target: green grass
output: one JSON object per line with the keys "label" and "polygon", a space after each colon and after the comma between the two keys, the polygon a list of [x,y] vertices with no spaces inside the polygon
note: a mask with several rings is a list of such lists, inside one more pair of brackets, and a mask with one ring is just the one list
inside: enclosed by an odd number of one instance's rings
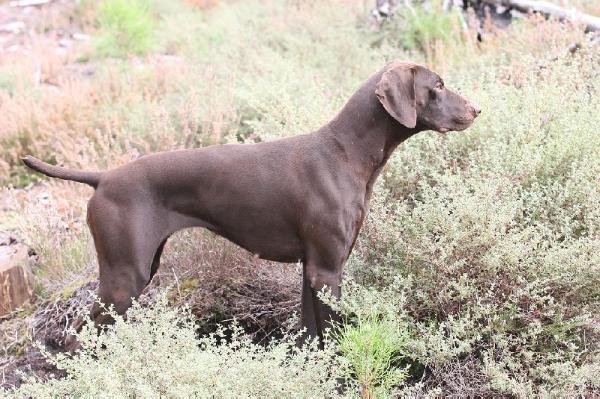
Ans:
{"label": "green grass", "polygon": [[362,398],[378,398],[391,397],[390,390],[394,387],[401,385],[405,380],[408,374],[405,368],[399,366],[400,361],[404,358],[407,347],[408,336],[394,320],[379,320],[374,318],[360,319],[354,324],[344,324],[336,334],[336,338],[342,355],[349,364],[350,368],[350,377],[358,383]]}
{"label": "green grass", "polygon": [[429,10],[425,9],[421,6],[404,10],[401,17],[403,25],[400,36],[400,41],[405,48],[411,50],[417,50],[425,52],[432,48],[438,42],[445,44],[451,42],[456,42],[461,40],[461,23],[458,11],[443,12],[441,1],[433,1]]}
{"label": "green grass", "polygon": [[146,0],[102,0],[98,7],[99,36],[96,43],[97,50],[100,55],[110,57],[123,57],[133,55],[144,55],[153,47],[155,22],[150,10],[150,2]]}

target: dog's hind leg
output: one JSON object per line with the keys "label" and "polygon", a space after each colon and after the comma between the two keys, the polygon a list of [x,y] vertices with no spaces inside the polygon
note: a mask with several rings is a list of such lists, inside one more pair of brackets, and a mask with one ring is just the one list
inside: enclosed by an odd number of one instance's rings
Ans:
{"label": "dog's hind leg", "polygon": [[[96,248],[99,266],[99,285],[98,294],[100,303],[106,307],[113,306],[116,313],[120,315],[124,314],[131,305],[133,299],[137,299],[149,282],[158,267],[160,255],[167,237],[166,227],[161,223],[160,210],[144,204],[135,204],[125,207],[121,204],[117,205],[103,198],[97,199],[92,198],[88,208],[88,220]],[[111,323],[112,319],[104,310],[98,302],[92,306],[91,315],[96,325]]]}
{"label": "dog's hind leg", "polygon": [[[99,267],[99,277],[98,300],[91,305],[90,316],[97,327],[114,322],[113,318],[104,311],[111,306],[117,314],[123,315],[131,305],[133,299],[137,299],[158,268],[160,256],[168,235],[165,228],[160,222],[159,211],[150,207],[137,206],[131,209],[115,204],[101,197],[95,196],[90,201],[88,207],[88,223],[95,243]],[[80,346],[71,334],[65,341],[65,349],[72,352]],[[77,332],[83,327],[84,319],[80,318],[72,326]]]}

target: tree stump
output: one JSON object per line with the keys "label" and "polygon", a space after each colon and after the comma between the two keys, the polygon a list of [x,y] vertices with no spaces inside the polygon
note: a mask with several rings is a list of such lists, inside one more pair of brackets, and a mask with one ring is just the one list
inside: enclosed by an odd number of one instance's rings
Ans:
{"label": "tree stump", "polygon": [[14,239],[10,238],[7,240],[5,235],[0,241],[0,317],[16,309],[31,297],[33,290],[31,274],[28,264],[28,249],[25,245],[17,243]]}

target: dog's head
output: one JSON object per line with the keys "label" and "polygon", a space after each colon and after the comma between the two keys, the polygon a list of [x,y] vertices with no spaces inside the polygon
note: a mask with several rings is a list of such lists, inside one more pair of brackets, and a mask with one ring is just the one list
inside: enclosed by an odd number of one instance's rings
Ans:
{"label": "dog's head", "polygon": [[375,93],[385,109],[396,121],[411,129],[416,127],[426,130],[432,130],[444,133],[450,131],[459,131],[468,128],[481,111],[479,107],[465,98],[446,88],[440,76],[423,66],[414,63],[397,61],[388,65],[377,85]]}

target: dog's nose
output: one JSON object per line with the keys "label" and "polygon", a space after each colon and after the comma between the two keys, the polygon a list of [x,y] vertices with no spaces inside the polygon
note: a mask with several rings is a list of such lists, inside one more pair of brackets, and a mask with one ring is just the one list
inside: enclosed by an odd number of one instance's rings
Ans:
{"label": "dog's nose", "polygon": [[475,115],[476,116],[477,116],[481,113],[481,109],[479,105],[475,103],[470,103],[470,106],[472,110]]}

